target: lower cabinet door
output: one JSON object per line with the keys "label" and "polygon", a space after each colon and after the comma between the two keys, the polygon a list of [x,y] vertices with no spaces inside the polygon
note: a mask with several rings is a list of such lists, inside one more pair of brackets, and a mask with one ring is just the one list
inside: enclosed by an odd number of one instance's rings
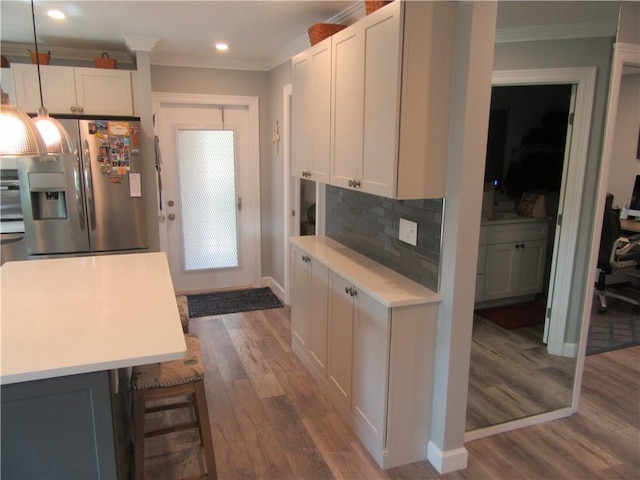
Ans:
{"label": "lower cabinet door", "polygon": [[343,405],[350,409],[351,403],[352,361],[353,319],[353,299],[348,290],[353,288],[352,284],[333,272],[329,273],[329,330],[327,375],[330,386],[336,393]]}
{"label": "lower cabinet door", "polygon": [[327,360],[327,341],[328,319],[328,278],[329,272],[327,267],[312,257],[310,261],[311,268],[310,277],[310,284],[309,315],[310,319],[309,328],[309,352],[312,362],[324,378],[326,376]]}
{"label": "lower cabinet door", "polygon": [[309,333],[309,316],[310,296],[311,292],[310,287],[310,265],[307,257],[299,249],[292,249],[293,263],[293,271],[291,325],[292,335],[293,340],[308,349]]}
{"label": "lower cabinet door", "polygon": [[378,450],[384,446],[387,390],[390,326],[390,310],[365,293],[358,291],[354,298],[354,317],[353,368],[353,412],[359,422],[357,427],[359,436],[368,447]]}

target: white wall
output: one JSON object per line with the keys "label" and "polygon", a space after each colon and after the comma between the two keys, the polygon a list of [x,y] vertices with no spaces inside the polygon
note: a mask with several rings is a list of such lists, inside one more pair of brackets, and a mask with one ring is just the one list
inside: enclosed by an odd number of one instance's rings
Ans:
{"label": "white wall", "polygon": [[[285,139],[283,135],[284,130],[283,93],[284,86],[291,83],[291,62],[286,62],[269,72],[270,118],[270,130],[264,133],[271,139],[268,159],[263,162],[266,168],[262,173],[263,187],[268,193],[264,196],[267,203],[263,204],[263,216],[268,219],[268,224],[263,221],[263,276],[270,276],[280,287],[285,288],[284,275],[284,245],[287,240],[284,236],[284,161],[283,156]],[[272,142],[276,122],[278,122],[280,134],[280,142],[278,148]],[[269,184],[265,185],[266,180]]]}
{"label": "white wall", "polygon": [[621,79],[618,107],[615,122],[615,131],[607,192],[614,194],[614,203],[621,207],[630,200],[634,183],[635,176],[640,174],[640,162],[637,158],[640,129],[640,74],[624,75]]}

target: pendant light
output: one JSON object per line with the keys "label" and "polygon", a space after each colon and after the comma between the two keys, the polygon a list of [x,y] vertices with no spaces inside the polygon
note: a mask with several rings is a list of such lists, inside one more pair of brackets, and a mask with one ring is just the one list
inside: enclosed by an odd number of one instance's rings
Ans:
{"label": "pendant light", "polygon": [[71,153],[72,149],[70,137],[60,122],[53,118],[49,117],[47,110],[44,106],[42,88],[38,45],[35,20],[35,14],[34,1],[31,0],[32,17],[32,21],[34,37],[35,53],[37,69],[40,99],[40,107],[38,110],[38,116],[32,119],[43,139],[45,146],[45,153],[52,154]]}
{"label": "pendant light", "polygon": [[0,106],[0,157],[7,156],[11,157],[22,156],[39,156],[47,151],[45,143],[38,129],[29,116],[20,110],[14,105],[3,103]]}

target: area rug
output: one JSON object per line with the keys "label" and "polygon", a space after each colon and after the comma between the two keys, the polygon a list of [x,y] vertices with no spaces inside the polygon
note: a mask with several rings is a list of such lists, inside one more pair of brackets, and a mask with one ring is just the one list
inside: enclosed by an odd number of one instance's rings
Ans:
{"label": "area rug", "polygon": [[534,301],[486,308],[475,310],[476,314],[506,329],[515,329],[543,324],[545,320],[545,315],[546,303],[543,301]]}
{"label": "area rug", "polygon": [[633,311],[632,307],[626,303],[608,299],[609,306],[604,314],[599,313],[597,309],[597,298],[595,298],[589,328],[586,351],[586,355],[591,355],[628,347],[636,345],[640,345],[640,315]]}
{"label": "area rug", "polygon": [[189,312],[189,316],[193,318],[256,310],[279,308],[284,307],[279,299],[268,287],[261,288],[216,292],[206,293],[187,296]]}

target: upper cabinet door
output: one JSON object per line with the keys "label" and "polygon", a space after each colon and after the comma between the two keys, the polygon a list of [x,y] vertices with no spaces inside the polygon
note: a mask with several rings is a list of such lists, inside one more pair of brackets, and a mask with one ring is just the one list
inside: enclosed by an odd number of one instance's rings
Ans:
{"label": "upper cabinet door", "polygon": [[[129,116],[133,115],[133,106],[131,80],[131,72],[124,70],[117,70],[40,65],[44,105],[50,114],[95,115],[116,115]],[[37,65],[15,64],[12,67],[15,85],[17,107],[28,113],[36,113],[41,104],[40,99]]]}
{"label": "upper cabinet door", "polygon": [[[75,81],[73,68],[65,67],[41,65],[40,69],[42,84],[43,102],[49,113],[58,113],[67,114],[76,113],[71,110],[76,106]],[[13,72],[17,106],[27,113],[35,114],[41,105],[37,66],[25,64],[13,64],[11,68]]]}
{"label": "upper cabinet door", "polygon": [[76,94],[78,113],[86,115],[122,115],[129,116],[133,115],[133,103],[130,71],[110,69],[88,68],[74,68]]}
{"label": "upper cabinet door", "polygon": [[363,138],[364,66],[364,37],[358,22],[350,27],[343,30],[333,35],[332,59],[333,65],[333,103],[332,126],[333,148],[331,158],[331,184],[345,188],[353,188],[353,182],[360,178],[363,150]]}
{"label": "upper cabinet door", "polygon": [[305,51],[292,58],[292,79],[293,83],[292,106],[292,175],[302,178],[307,178],[309,167],[309,135],[311,115],[310,100],[310,91],[311,87],[310,76],[311,64],[309,52]]}
{"label": "upper cabinet door", "polygon": [[362,33],[365,39],[363,55],[365,59],[363,125],[364,131],[361,182],[363,191],[380,196],[391,197],[395,194],[397,167],[397,148],[401,69],[402,38],[400,1],[362,19]]}
{"label": "upper cabinet door", "polygon": [[311,65],[311,79],[310,102],[311,128],[309,132],[309,169],[311,173],[311,180],[328,183],[329,177],[331,134],[330,122],[331,106],[331,37],[309,49]]}
{"label": "upper cabinet door", "polygon": [[292,154],[293,175],[298,177],[326,183],[329,181],[329,165],[331,138],[330,133],[331,91],[331,38],[325,40],[296,56],[292,60],[293,89],[292,110]]}

